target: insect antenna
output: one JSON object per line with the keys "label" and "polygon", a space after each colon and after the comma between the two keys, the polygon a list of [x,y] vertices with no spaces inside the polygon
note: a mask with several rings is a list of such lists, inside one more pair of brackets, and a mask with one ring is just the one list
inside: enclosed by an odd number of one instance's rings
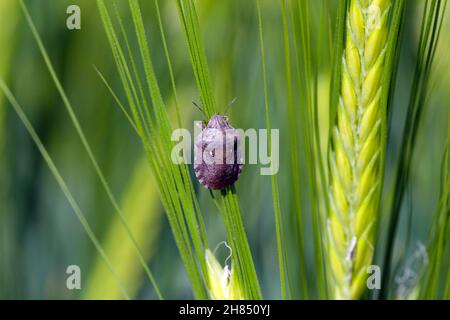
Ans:
{"label": "insect antenna", "polygon": [[202,108],[193,100],[192,102],[194,106],[198,108],[205,117],[206,118],[207,118],[206,114],[203,109],[204,108]]}
{"label": "insect antenna", "polygon": [[235,97],[228,105],[225,110],[223,114],[226,115],[227,112],[230,108],[235,102],[237,99],[237,97]]}

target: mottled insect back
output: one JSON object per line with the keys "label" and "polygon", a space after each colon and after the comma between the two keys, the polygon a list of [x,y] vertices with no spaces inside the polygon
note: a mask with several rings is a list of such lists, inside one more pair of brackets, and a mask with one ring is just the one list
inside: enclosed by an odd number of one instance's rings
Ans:
{"label": "mottled insect back", "polygon": [[199,182],[205,187],[209,189],[223,189],[231,185],[238,180],[240,174],[243,166],[243,162],[241,148],[241,140],[238,131],[233,128],[228,122],[227,116],[214,115],[209,121],[195,140],[194,151],[194,168],[195,174]]}

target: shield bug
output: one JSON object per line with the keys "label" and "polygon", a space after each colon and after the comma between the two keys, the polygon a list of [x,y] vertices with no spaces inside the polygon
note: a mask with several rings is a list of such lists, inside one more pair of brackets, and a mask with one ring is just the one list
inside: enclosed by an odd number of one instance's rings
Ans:
{"label": "shield bug", "polygon": [[207,123],[203,121],[202,130],[195,140],[194,149],[194,170],[197,179],[205,188],[218,190],[226,188],[238,180],[243,167],[243,162],[241,150],[241,141],[237,130],[230,125],[226,116],[215,114]]}

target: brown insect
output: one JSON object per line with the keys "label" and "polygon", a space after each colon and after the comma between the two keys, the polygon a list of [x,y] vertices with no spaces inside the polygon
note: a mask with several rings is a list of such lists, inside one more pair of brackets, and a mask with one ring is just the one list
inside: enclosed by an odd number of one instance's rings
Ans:
{"label": "brown insect", "polygon": [[238,180],[243,167],[243,161],[241,153],[241,141],[238,132],[229,123],[227,117],[216,114],[208,122],[203,124],[201,133],[196,137],[194,147],[194,169],[196,177],[203,186],[209,189],[223,189],[231,185]]}

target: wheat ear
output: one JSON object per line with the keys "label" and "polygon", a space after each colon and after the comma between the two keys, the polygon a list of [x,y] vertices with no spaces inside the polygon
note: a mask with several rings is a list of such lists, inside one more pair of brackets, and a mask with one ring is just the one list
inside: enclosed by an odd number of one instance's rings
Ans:
{"label": "wheat ear", "polygon": [[340,97],[336,112],[336,121],[332,130],[329,156],[330,174],[330,212],[327,220],[328,250],[331,291],[335,299],[358,299],[366,288],[367,269],[372,260],[378,204],[381,146],[381,127],[382,117],[380,101],[387,38],[389,10],[391,6],[391,0],[351,0],[347,11],[344,53],[342,60]]}

